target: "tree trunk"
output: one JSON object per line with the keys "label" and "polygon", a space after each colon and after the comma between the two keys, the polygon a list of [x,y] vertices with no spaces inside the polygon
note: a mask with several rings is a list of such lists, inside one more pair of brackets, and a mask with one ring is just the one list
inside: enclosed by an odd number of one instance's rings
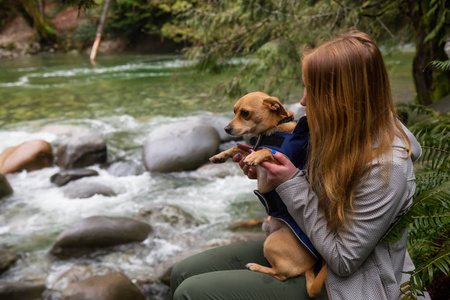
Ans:
{"label": "tree trunk", "polygon": [[[36,0],[21,0],[20,3],[23,9],[26,13],[31,19],[33,27],[39,35],[40,39],[49,42],[56,42],[56,32],[52,25],[46,21],[43,10],[44,9],[42,1],[37,2]],[[38,4],[42,4],[42,7],[38,5]]]}
{"label": "tree trunk", "polygon": [[[430,4],[429,0],[407,0],[407,4],[414,31],[416,47],[416,53],[413,62],[413,75],[416,91],[416,103],[420,104],[429,105],[450,93],[450,84],[446,73],[432,68],[429,63],[434,60],[446,60],[446,56],[443,43],[445,35],[445,26],[435,34],[435,36],[426,41],[427,36],[435,29],[443,10],[438,9],[432,14],[428,14],[430,8]],[[443,2],[446,7],[448,5]]]}
{"label": "tree trunk", "polygon": [[103,30],[105,22],[106,22],[107,12],[110,4],[110,0],[105,0],[102,14],[99,25],[97,29],[96,36],[96,38],[94,42],[90,56],[90,59],[91,63],[95,63],[95,61]]}
{"label": "tree trunk", "polygon": [[42,19],[46,18],[45,17],[45,5],[44,0],[36,0],[38,8],[39,13]]}

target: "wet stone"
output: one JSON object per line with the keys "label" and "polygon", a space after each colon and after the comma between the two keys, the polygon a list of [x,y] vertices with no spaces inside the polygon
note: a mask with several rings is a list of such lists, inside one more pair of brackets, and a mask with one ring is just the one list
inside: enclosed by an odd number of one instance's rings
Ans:
{"label": "wet stone", "polygon": [[10,282],[0,281],[0,299],[4,300],[39,299],[46,288],[44,284],[27,283],[17,282]]}
{"label": "wet stone", "polygon": [[58,186],[63,186],[70,182],[84,177],[97,176],[99,175],[97,171],[89,169],[73,169],[69,170],[63,170],[51,176],[50,181]]}
{"label": "wet stone", "polygon": [[2,249],[0,249],[0,274],[6,271],[17,261],[18,257],[16,254],[8,250]]}
{"label": "wet stone", "polygon": [[0,199],[13,193],[13,191],[9,183],[3,174],[0,174]]}
{"label": "wet stone", "polygon": [[114,300],[122,300],[126,299],[143,300],[147,297],[133,284],[127,276],[120,272],[115,272],[101,276],[93,276],[82,281],[70,284],[63,292],[62,295],[61,300],[80,300],[91,299]]}
{"label": "wet stone", "polygon": [[60,234],[58,236],[50,251],[50,253],[58,257],[63,258],[74,256],[79,256],[93,251],[99,248],[103,248],[112,246],[144,241],[152,231],[152,227],[147,223],[128,218],[119,217],[94,216],[78,221]]}

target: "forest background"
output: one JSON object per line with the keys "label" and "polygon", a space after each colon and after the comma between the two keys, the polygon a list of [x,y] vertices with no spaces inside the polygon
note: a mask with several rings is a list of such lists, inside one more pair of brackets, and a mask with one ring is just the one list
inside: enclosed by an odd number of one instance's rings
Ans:
{"label": "forest background", "polygon": [[[250,86],[285,99],[301,82],[300,62],[302,50],[307,46],[313,47],[332,36],[354,28],[369,33],[385,51],[412,44],[416,52],[412,64],[412,75],[416,92],[413,104],[397,107],[404,121],[417,136],[424,148],[424,154],[415,168],[418,186],[413,207],[397,223],[385,237],[386,241],[395,241],[398,231],[406,226],[410,228],[409,250],[417,268],[412,273],[411,281],[403,286],[404,297],[412,299],[427,286],[429,290],[439,290],[439,286],[448,287],[450,268],[449,209],[450,201],[449,158],[450,122],[448,104],[439,112],[428,108],[437,102],[449,103],[450,5],[448,0],[308,0],[304,1],[288,0],[103,0],[0,0],[0,32],[4,33],[20,17],[33,32],[22,46],[10,41],[1,45],[3,51],[14,51],[21,47],[21,53],[35,53],[45,51],[89,51],[98,33],[102,32],[102,43],[112,45],[110,51],[145,50],[181,52],[187,60],[195,61],[199,71],[220,72],[226,71],[233,60],[238,60],[240,67],[229,81],[224,82],[214,91],[235,99],[248,92]],[[441,299],[435,294],[432,299]],[[448,293],[441,298],[448,299]],[[104,10],[106,18],[102,18]]]}

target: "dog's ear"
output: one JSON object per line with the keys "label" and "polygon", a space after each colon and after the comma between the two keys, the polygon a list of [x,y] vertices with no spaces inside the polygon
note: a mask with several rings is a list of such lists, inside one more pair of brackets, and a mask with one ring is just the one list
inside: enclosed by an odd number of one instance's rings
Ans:
{"label": "dog's ear", "polygon": [[287,111],[281,103],[277,97],[270,97],[263,100],[263,104],[267,106],[270,110],[277,111],[280,116],[288,116],[288,112]]}

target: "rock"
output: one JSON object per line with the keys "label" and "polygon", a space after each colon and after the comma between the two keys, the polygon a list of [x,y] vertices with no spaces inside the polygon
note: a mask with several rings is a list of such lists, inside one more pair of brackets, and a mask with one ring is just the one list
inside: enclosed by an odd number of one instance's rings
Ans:
{"label": "rock", "polygon": [[85,177],[97,176],[99,175],[97,171],[89,169],[74,169],[70,170],[63,170],[51,176],[50,181],[58,186],[63,186],[72,181]]}
{"label": "rock", "polygon": [[80,168],[96,164],[106,163],[107,157],[107,149],[105,140],[101,136],[94,134],[90,134],[86,135],[81,135],[70,138],[61,145],[57,152],[57,165],[64,169],[69,169]]}
{"label": "rock", "polygon": [[73,199],[84,199],[89,198],[95,195],[102,195],[107,197],[116,196],[117,194],[112,188],[98,181],[92,181],[78,180],[69,183],[63,188],[63,192],[66,197]]}
{"label": "rock", "polygon": [[216,153],[220,143],[220,138],[215,128],[211,126],[191,124],[184,124],[175,124],[169,125],[159,128],[148,135],[143,150],[143,162],[148,171],[153,172],[168,172],[190,170],[196,169],[207,161],[212,156]]}
{"label": "rock", "polygon": [[428,108],[430,108],[441,113],[443,113],[445,114],[450,112],[450,94],[429,105]]}
{"label": "rock", "polygon": [[115,272],[100,276],[93,276],[85,280],[75,283],[70,284],[63,292],[62,295],[61,300],[86,300],[90,299],[113,300],[145,300],[145,296],[130,280],[130,279],[120,272]]}
{"label": "rock", "polygon": [[98,51],[100,53],[108,54],[109,53],[114,53],[116,54],[124,51],[127,45],[126,41],[122,39],[117,38],[117,39],[108,40],[106,39],[101,41]]}
{"label": "rock", "polygon": [[51,289],[55,290],[62,291],[70,284],[84,280],[94,275],[91,269],[86,265],[76,265],[74,266],[63,273],[52,283],[51,288]]}
{"label": "rock", "polygon": [[108,173],[114,176],[120,177],[141,175],[144,171],[143,166],[139,165],[132,161],[126,161],[122,162],[116,162],[111,164],[107,169]]}
{"label": "rock", "polygon": [[214,127],[217,131],[220,137],[220,141],[222,142],[226,142],[237,139],[235,137],[227,134],[224,129],[229,123],[232,119],[226,117],[214,115],[200,115],[198,118],[200,124],[209,125]]}
{"label": "rock", "polygon": [[18,257],[15,253],[12,253],[11,251],[3,249],[0,249],[0,274],[6,271],[17,261]]}
{"label": "rock", "polygon": [[156,283],[154,279],[137,279],[135,283],[138,288],[143,291],[146,295],[151,297],[148,299],[171,299],[170,296],[171,294],[169,285],[158,282],[160,281],[157,282]]}
{"label": "rock", "polygon": [[186,229],[187,228],[198,226],[204,222],[196,219],[190,214],[178,207],[173,205],[159,204],[153,204],[140,209],[138,215],[139,219],[144,221],[150,224],[165,223],[169,223],[173,227]]}
{"label": "rock", "polygon": [[0,281],[0,299],[5,300],[24,300],[39,299],[46,288],[44,284],[25,283],[19,282],[8,282]]}
{"label": "rock", "polygon": [[13,193],[13,191],[9,183],[3,174],[0,173],[0,199]]}
{"label": "rock", "polygon": [[69,137],[81,135],[86,135],[91,133],[91,132],[88,128],[80,126],[64,124],[51,124],[44,126],[41,130],[41,132],[47,132],[53,134],[57,136],[69,136]]}
{"label": "rock", "polygon": [[51,166],[53,162],[54,157],[51,145],[47,142],[43,140],[31,140],[14,147],[8,148],[0,154],[0,173],[5,175],[6,174],[24,170],[31,171],[37,170]]}
{"label": "rock", "polygon": [[49,253],[59,257],[76,256],[101,248],[135,242],[140,242],[146,239],[153,230],[150,225],[141,221],[128,218],[119,217],[93,216],[76,222],[73,226],[59,234]]}
{"label": "rock", "polygon": [[303,106],[299,103],[295,103],[293,104],[292,104],[287,107],[288,111],[290,111],[294,112],[294,117],[296,121],[298,119],[305,115],[306,109],[307,108]]}

